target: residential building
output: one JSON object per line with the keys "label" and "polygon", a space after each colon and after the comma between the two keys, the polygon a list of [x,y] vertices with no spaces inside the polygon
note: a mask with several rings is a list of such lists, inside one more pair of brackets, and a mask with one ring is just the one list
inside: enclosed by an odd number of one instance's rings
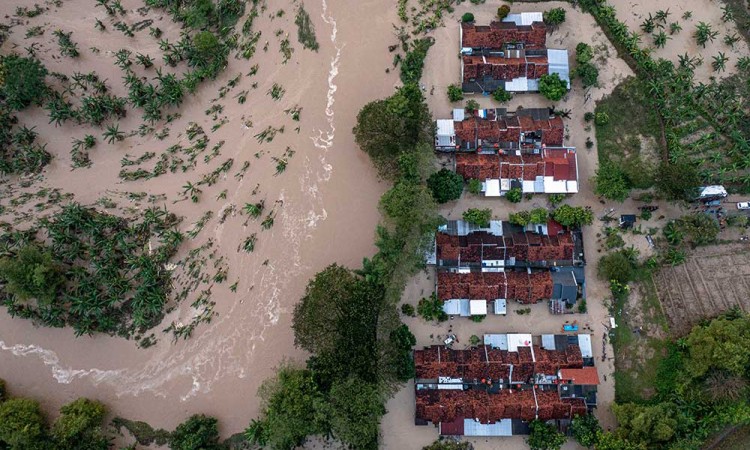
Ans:
{"label": "residential building", "polygon": [[463,22],[460,28],[461,66],[462,90],[467,93],[477,93],[492,92],[500,86],[509,92],[534,92],[539,90],[539,80],[543,75],[556,73],[570,85],[570,73],[567,49],[546,49],[546,30],[541,12],[511,14],[502,21],[494,21],[485,26]]}
{"label": "residential building", "polygon": [[436,150],[446,152],[473,152],[494,154],[503,153],[513,154],[514,149],[540,153],[541,147],[562,147],[565,129],[562,118],[556,115],[551,108],[524,108],[512,111],[502,108],[475,110],[468,117],[464,109],[453,109],[453,119],[440,119],[436,121]]}
{"label": "residential building", "polygon": [[[484,345],[463,350],[454,350],[445,346],[432,346],[414,352],[416,374],[415,381],[416,406],[415,425],[426,425],[430,423],[438,427],[440,435],[505,436],[528,433],[528,421],[535,420],[553,421],[562,426],[577,415],[584,415],[595,405],[598,376],[594,367],[586,366],[580,342],[589,344],[586,353],[590,353],[590,335],[566,336],[553,336],[552,341],[566,342],[558,348],[547,348],[551,340],[525,334],[492,334],[484,336]],[[576,396],[574,389],[582,383],[586,383],[588,397]]]}
{"label": "residential building", "polygon": [[523,304],[531,304],[550,299],[550,311],[557,314],[564,313],[580,298],[585,296],[584,256],[582,235],[579,230],[566,230],[557,222],[550,220],[545,224],[533,224],[523,227],[504,221],[491,221],[488,227],[478,227],[463,221],[449,221],[437,229],[435,250],[427,258],[427,263],[435,265],[437,273],[436,291],[446,314],[462,316],[484,315],[488,310],[500,315],[506,314],[508,301],[516,301]]}

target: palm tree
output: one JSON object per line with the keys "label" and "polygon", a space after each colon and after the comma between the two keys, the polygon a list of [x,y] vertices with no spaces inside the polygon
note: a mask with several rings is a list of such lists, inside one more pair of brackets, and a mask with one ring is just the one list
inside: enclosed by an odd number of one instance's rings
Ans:
{"label": "palm tree", "polygon": [[652,33],[656,27],[656,24],[653,16],[649,13],[649,17],[640,25],[641,29],[646,33]]}
{"label": "palm tree", "polygon": [[147,69],[153,66],[153,59],[148,55],[144,55],[140,53],[139,52],[136,56],[136,60],[145,68],[143,69]]}
{"label": "palm tree", "polygon": [[670,14],[671,14],[668,8],[666,11],[662,10],[658,10],[655,15],[654,19],[663,23],[664,24],[666,24],[667,19]]}
{"label": "palm tree", "polygon": [[654,45],[658,48],[662,48],[665,46],[668,39],[671,39],[671,37],[667,35],[664,31],[661,31],[657,34],[653,35],[654,41]]}
{"label": "palm tree", "polygon": [[736,35],[738,34],[734,33],[730,35],[729,34],[725,35],[723,40],[725,44],[734,49],[734,45],[741,39]]}
{"label": "palm tree", "polygon": [[260,200],[262,201],[252,204],[247,202],[243,208],[243,209],[248,215],[254,219],[260,217],[264,209],[264,200]]}
{"label": "palm tree", "polygon": [[725,70],[726,64],[729,59],[723,52],[719,52],[719,54],[713,57],[712,67],[715,72],[721,72]]}
{"label": "palm tree", "polygon": [[253,233],[253,234],[246,238],[243,243],[242,247],[244,251],[250,253],[254,251],[254,249],[257,239],[256,233]]}
{"label": "palm tree", "polygon": [[678,33],[683,30],[682,29],[678,22],[674,22],[670,24],[670,35],[673,35]]}
{"label": "palm tree", "polygon": [[708,41],[713,42],[717,36],[719,32],[713,30],[710,25],[704,22],[699,22],[696,28],[694,35],[698,44],[705,48]]}
{"label": "palm tree", "polygon": [[103,135],[104,138],[107,143],[112,144],[117,141],[121,141],[124,140],[125,136],[123,132],[119,130],[119,124],[115,124],[114,126],[111,125],[107,127]]}

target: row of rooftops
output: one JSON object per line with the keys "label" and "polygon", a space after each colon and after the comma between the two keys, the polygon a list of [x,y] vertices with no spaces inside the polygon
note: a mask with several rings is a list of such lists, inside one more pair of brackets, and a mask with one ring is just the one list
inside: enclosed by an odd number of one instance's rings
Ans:
{"label": "row of rooftops", "polygon": [[562,118],[558,116],[549,108],[538,108],[520,109],[511,113],[504,108],[492,108],[473,111],[471,116],[467,117],[464,109],[453,109],[453,119],[437,119],[436,149],[444,151],[474,151],[495,153],[514,150],[532,151],[543,147],[561,147],[563,143],[564,125]]}
{"label": "row of rooftops", "polygon": [[577,193],[579,189],[576,148],[563,146],[565,127],[562,119],[547,108],[521,109],[513,113],[501,108],[474,111],[472,117],[466,117],[464,110],[454,109],[453,119],[436,120],[435,147],[437,151],[455,153],[455,171],[466,179],[477,179],[483,181],[482,190],[485,196],[502,196],[515,187],[526,193]]}
{"label": "row of rooftops", "polygon": [[432,423],[440,427],[440,435],[501,436],[528,433],[521,423],[510,423],[516,421],[567,419],[587,413],[588,408],[596,405],[596,387],[599,383],[598,373],[594,366],[590,335],[544,335],[535,338],[530,334],[489,334],[484,336],[484,345],[463,350],[453,350],[444,346],[432,346],[414,352],[416,375],[416,424]]}
{"label": "row of rooftops", "polygon": [[[479,227],[463,221],[449,221],[437,230],[434,251],[427,258],[427,263],[435,265],[437,269],[436,296],[444,302],[444,309],[447,314],[466,316],[487,313],[487,302],[494,302],[494,314],[505,314],[507,301],[514,300],[524,304],[532,304],[544,300],[563,300],[572,306],[582,294],[585,282],[583,244],[580,230],[567,230],[551,219],[545,224],[530,224],[526,228],[503,221],[491,221],[487,227]],[[471,303],[475,301],[483,301],[482,305]]]}
{"label": "row of rooftops", "polygon": [[502,22],[494,21],[487,25],[477,25],[473,23],[462,23],[460,30],[460,43],[462,58],[462,87],[465,92],[491,92],[502,86],[507,92],[524,92],[539,91],[538,80],[545,74],[556,73],[570,85],[570,75],[567,49],[546,49],[546,26],[541,12],[510,14]]}

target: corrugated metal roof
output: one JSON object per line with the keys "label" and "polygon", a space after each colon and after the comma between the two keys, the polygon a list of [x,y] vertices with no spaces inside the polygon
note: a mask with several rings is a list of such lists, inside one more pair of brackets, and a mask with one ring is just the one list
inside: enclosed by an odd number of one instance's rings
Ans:
{"label": "corrugated metal roof", "polygon": [[583,358],[589,358],[593,357],[592,347],[591,340],[591,335],[587,334],[578,334],[578,342]]}
{"label": "corrugated metal roof", "polygon": [[444,302],[443,305],[443,310],[446,314],[451,315],[458,315],[464,317],[471,316],[470,309],[470,303],[468,299],[452,299]]}
{"label": "corrugated metal roof", "polygon": [[556,349],[555,344],[555,336],[551,334],[541,335],[542,341],[542,348],[549,350],[554,350]]}
{"label": "corrugated metal roof", "polygon": [[494,313],[497,315],[506,315],[507,311],[507,301],[504,299],[495,299],[494,302]]}
{"label": "corrugated metal roof", "polygon": [[471,315],[487,315],[487,304],[486,300],[470,300],[469,308]]}
{"label": "corrugated metal roof", "polygon": [[547,51],[549,67],[549,74],[557,73],[560,77],[562,79],[566,81],[570,90],[570,79],[569,58],[567,49],[548,49]]}
{"label": "corrugated metal roof", "polygon": [[473,419],[464,419],[464,436],[512,436],[512,419],[506,419],[490,424],[483,424]]}
{"label": "corrugated metal roof", "polygon": [[524,12],[520,13],[508,14],[503,20],[503,22],[512,22],[519,26],[525,25],[526,26],[530,25],[534,22],[543,22],[543,12]]}
{"label": "corrugated metal roof", "polygon": [[463,108],[454,108],[452,114],[454,122],[455,121],[463,121],[465,118],[465,109]]}
{"label": "corrugated metal roof", "polygon": [[505,90],[509,92],[527,92],[529,89],[529,82],[528,78],[524,77],[520,77],[509,81],[505,81]]}

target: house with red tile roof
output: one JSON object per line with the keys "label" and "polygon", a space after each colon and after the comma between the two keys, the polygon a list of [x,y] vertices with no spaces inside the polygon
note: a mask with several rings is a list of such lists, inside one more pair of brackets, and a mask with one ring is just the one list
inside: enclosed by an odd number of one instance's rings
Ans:
{"label": "house with red tile roof", "polygon": [[[576,416],[587,414],[595,405],[595,384],[586,398],[570,394],[571,383],[558,377],[561,372],[574,370],[595,373],[595,368],[586,366],[580,348],[573,343],[560,348],[546,348],[544,343],[529,334],[493,334],[484,336],[484,345],[456,351],[446,346],[433,346],[414,351],[415,370],[415,425],[426,425],[430,423],[438,427],[440,435],[493,436],[508,436],[528,433],[528,422],[532,420],[554,421],[558,424],[567,423]],[[561,336],[575,342],[577,336]]]}
{"label": "house with red tile roof", "polygon": [[585,298],[585,282],[583,240],[580,230],[566,229],[552,220],[544,224],[533,224],[523,227],[504,221],[491,221],[487,227],[479,227],[464,221],[449,221],[438,228],[435,240],[435,251],[427,256],[427,263],[436,266],[436,295],[442,302],[445,314],[462,316],[485,315],[488,309],[496,314],[505,315],[508,301],[516,301],[523,304],[532,304],[548,300],[557,307],[549,309],[556,314],[565,312],[565,304],[572,306],[581,298]]}
{"label": "house with red tile roof", "polygon": [[532,108],[509,111],[503,108],[475,110],[468,118],[463,109],[453,109],[453,119],[440,119],[436,121],[436,137],[435,146],[437,151],[450,152],[473,152],[493,154],[518,150],[537,154],[542,147],[562,147],[565,130],[562,118],[556,115],[551,108]]}
{"label": "house with red tile roof", "polygon": [[511,14],[501,21],[494,21],[487,25],[477,25],[473,23],[462,23],[460,28],[461,68],[462,88],[465,93],[477,93],[492,92],[502,86],[507,92],[534,92],[539,90],[539,80],[543,75],[556,73],[570,84],[568,53],[565,49],[546,49],[546,26],[541,12],[530,13]]}
{"label": "house with red tile roof", "polygon": [[579,192],[577,156],[574,148],[552,148],[544,146],[536,153],[519,151],[500,151],[496,154],[470,153],[456,153],[455,158],[455,171],[466,179],[477,179],[482,181],[482,192],[489,197],[503,196],[512,189],[519,188],[523,193],[538,194],[571,194]]}

